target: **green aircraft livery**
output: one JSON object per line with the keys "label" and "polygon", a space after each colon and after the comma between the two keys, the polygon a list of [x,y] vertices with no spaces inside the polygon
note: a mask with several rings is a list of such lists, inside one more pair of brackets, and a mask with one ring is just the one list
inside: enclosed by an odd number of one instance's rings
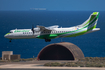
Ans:
{"label": "green aircraft livery", "polygon": [[50,42],[51,40],[52,39],[66,37],[73,37],[89,33],[97,31],[101,30],[99,29],[101,28],[96,28],[97,23],[99,15],[99,12],[93,12],[87,20],[83,23],[79,25],[71,27],[66,28],[62,28],[62,26],[60,29],[58,25],[50,26],[51,27],[37,26],[36,28],[32,27],[32,29],[20,29],[10,30],[10,32],[4,35],[4,37],[10,39],[10,43],[12,39],[28,39],[32,38],[45,39],[46,42]]}

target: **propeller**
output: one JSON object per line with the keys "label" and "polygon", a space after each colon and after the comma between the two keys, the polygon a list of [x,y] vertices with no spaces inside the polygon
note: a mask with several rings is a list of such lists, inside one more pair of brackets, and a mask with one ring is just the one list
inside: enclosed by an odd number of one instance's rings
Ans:
{"label": "propeller", "polygon": [[31,29],[34,35],[34,25],[32,25],[32,29]]}

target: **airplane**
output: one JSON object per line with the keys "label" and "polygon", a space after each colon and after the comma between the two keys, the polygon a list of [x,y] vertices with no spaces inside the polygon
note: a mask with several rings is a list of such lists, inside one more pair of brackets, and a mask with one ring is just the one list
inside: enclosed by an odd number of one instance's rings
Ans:
{"label": "airplane", "polygon": [[97,23],[99,15],[99,12],[93,12],[87,20],[83,23],[79,25],[71,27],[65,28],[60,27],[60,29],[58,25],[56,25],[48,27],[41,26],[37,25],[35,29],[32,25],[32,29],[18,29],[10,30],[10,32],[4,35],[4,37],[10,39],[10,43],[12,39],[28,39],[32,38],[45,39],[45,42],[50,42],[52,38],[53,39],[58,38],[70,37],[74,37],[85,34],[97,31],[101,30],[99,29],[101,28],[96,28]]}

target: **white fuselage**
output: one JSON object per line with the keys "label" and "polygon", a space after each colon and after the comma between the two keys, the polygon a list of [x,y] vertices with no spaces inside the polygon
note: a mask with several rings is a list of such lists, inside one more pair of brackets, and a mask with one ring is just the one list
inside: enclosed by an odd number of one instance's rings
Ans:
{"label": "white fuselage", "polygon": [[62,28],[57,28],[60,26],[56,25],[48,27],[41,26],[37,26],[37,28],[32,27],[32,29],[19,29],[11,30],[9,34],[8,32],[4,37],[10,39],[10,40],[13,39],[25,39],[34,38],[45,39],[46,42],[50,42],[51,40],[52,39],[62,37],[73,37],[89,33],[94,32],[100,30],[100,28],[96,28],[97,23],[99,15],[99,12],[93,12],[87,20],[83,23],[79,25],[71,27],[65,28],[60,27]]}

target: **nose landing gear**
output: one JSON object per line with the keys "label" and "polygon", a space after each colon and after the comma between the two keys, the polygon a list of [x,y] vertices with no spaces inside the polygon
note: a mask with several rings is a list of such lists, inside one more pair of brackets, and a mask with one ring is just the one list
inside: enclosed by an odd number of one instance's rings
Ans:
{"label": "nose landing gear", "polygon": [[11,42],[12,39],[11,38],[9,42]]}

